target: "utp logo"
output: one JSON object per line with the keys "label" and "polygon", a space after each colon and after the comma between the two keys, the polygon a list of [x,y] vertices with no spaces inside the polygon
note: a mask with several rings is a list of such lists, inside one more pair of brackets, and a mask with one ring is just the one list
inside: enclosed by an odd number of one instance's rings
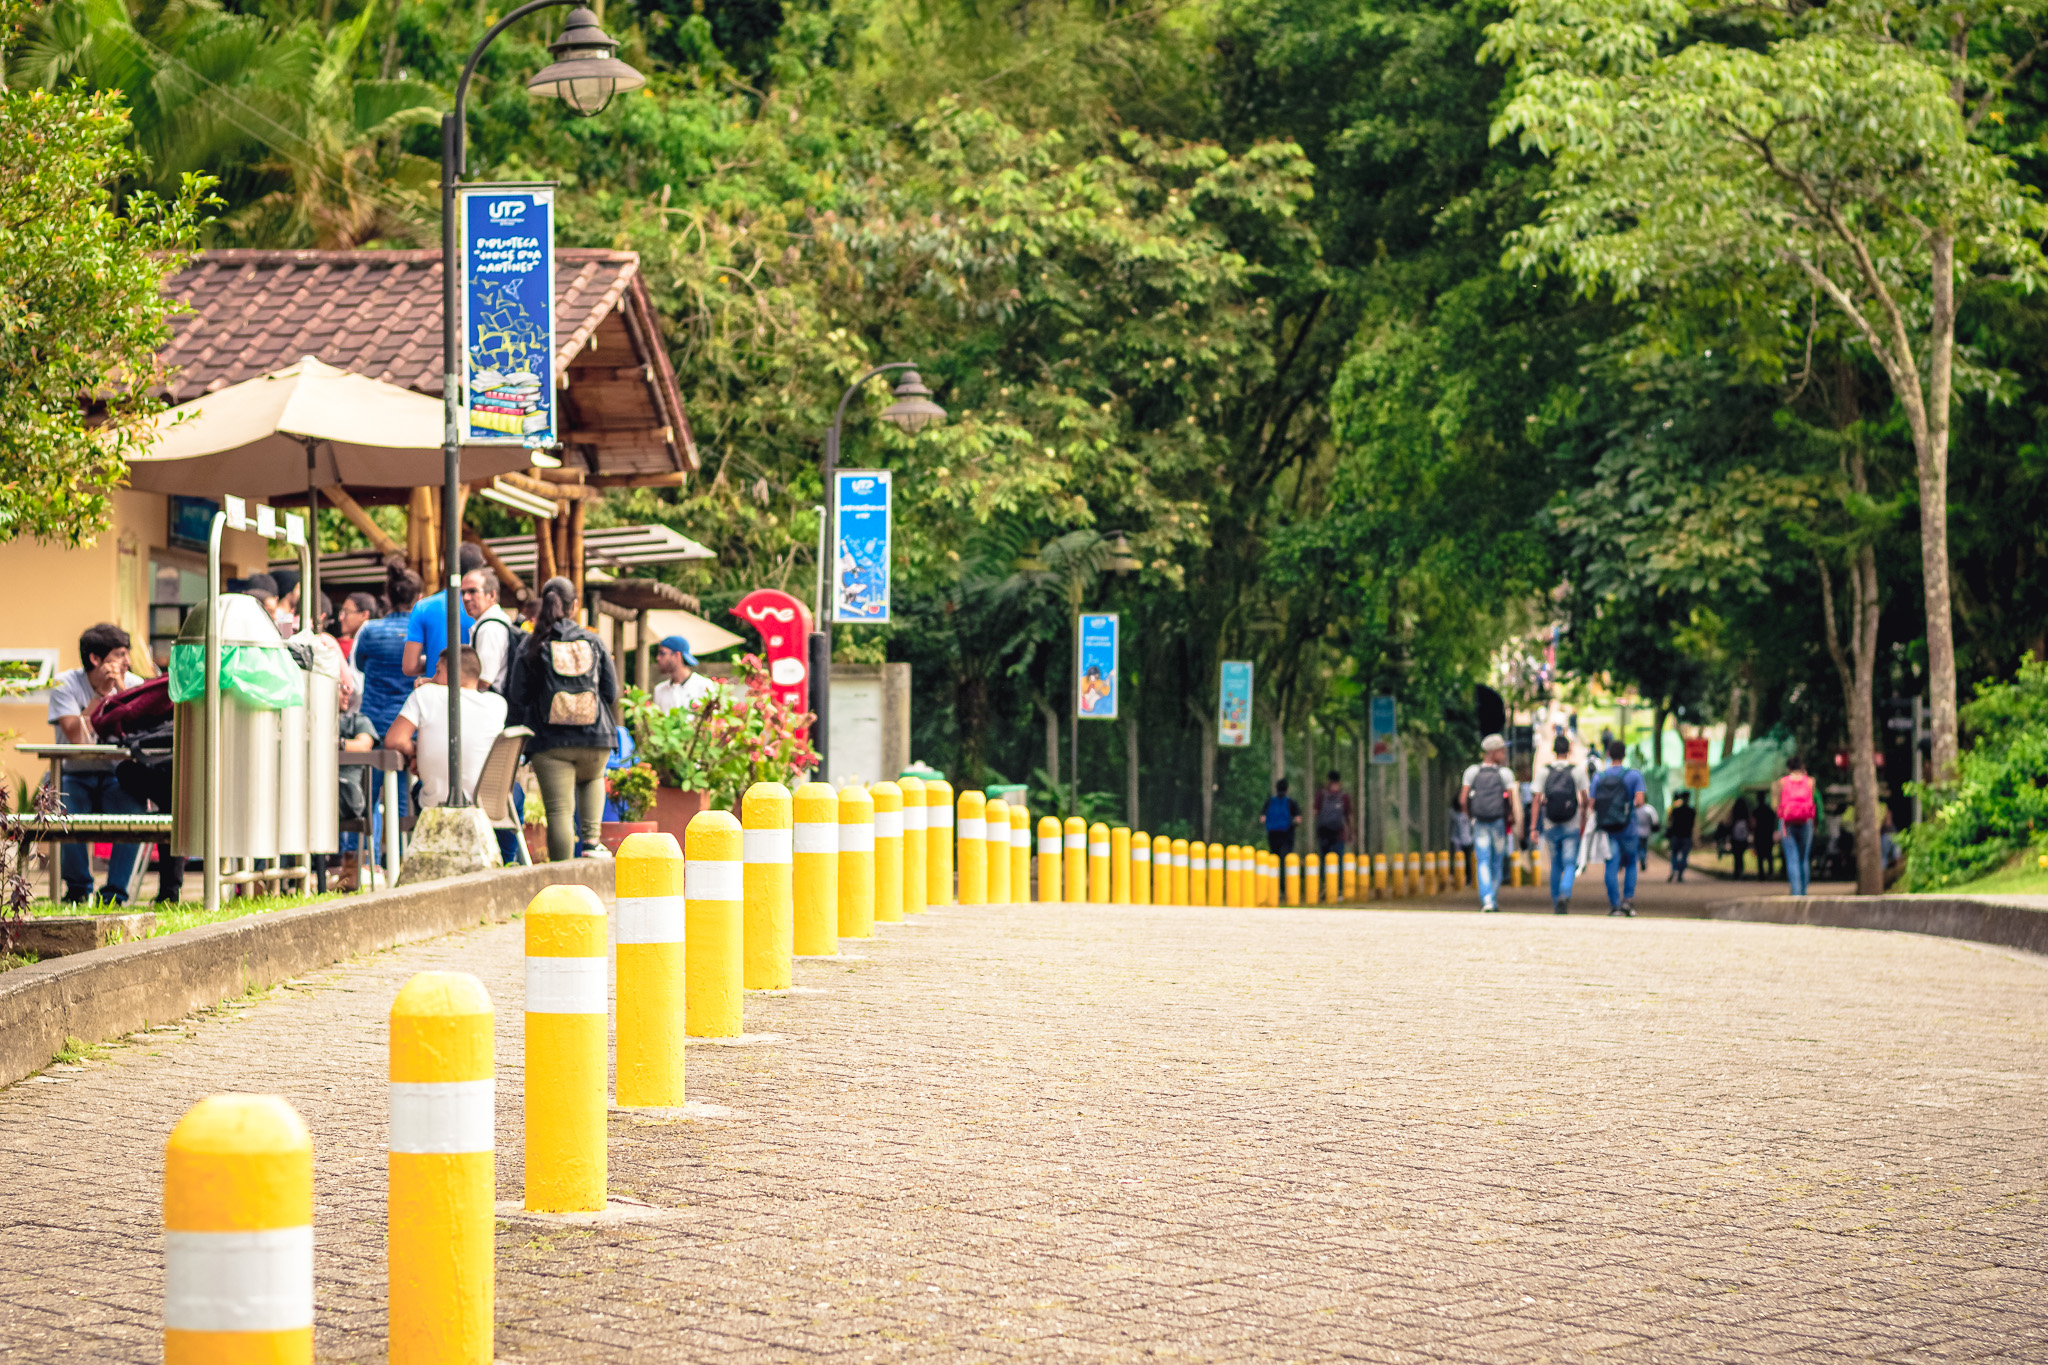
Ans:
{"label": "utp logo", "polygon": [[524,200],[503,200],[491,202],[488,206],[488,215],[492,223],[499,226],[508,226],[517,224],[522,220],[529,207],[529,203]]}
{"label": "utp logo", "polygon": [[849,485],[853,492],[860,495],[866,495],[872,493],[877,486],[877,481],[871,478],[861,478],[852,480]]}

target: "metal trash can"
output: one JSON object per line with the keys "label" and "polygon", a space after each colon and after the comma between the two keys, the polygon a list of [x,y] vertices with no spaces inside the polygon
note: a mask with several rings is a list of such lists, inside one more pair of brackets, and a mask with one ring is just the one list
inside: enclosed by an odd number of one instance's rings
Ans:
{"label": "metal trash can", "polygon": [[338,744],[339,679],[342,659],[338,650],[322,638],[302,632],[286,642],[300,668],[306,695],[305,706],[280,711],[279,804],[279,851],[285,855],[339,853],[339,777]]}
{"label": "metal trash can", "polygon": [[[226,685],[221,688],[220,800],[221,824],[219,852],[222,857],[271,859],[280,856],[281,732],[286,708],[276,708]],[[207,713],[203,687],[206,629],[204,604],[189,613],[173,649],[173,854],[205,857]],[[262,647],[286,653],[275,626],[255,599],[240,593],[220,594],[215,608],[225,664],[229,648]],[[202,683],[198,695],[179,700],[179,651],[196,646]],[[304,792],[304,704],[287,709],[298,713],[302,740],[290,771]]]}

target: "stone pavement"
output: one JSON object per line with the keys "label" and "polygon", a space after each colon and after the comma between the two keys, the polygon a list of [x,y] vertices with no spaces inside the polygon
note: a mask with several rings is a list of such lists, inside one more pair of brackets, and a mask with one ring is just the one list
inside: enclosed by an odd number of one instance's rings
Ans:
{"label": "stone pavement", "polygon": [[[506,1361],[1310,1360],[1931,1361],[2048,1359],[2042,1076],[2048,1069],[2048,975],[2042,960],[1918,936],[1685,920],[1322,910],[1245,911],[1067,907],[948,908],[858,948],[855,961],[799,964],[802,994],[750,1000],[748,1027],[784,1042],[690,1049],[692,1095],[734,1109],[719,1120],[611,1120],[613,1190],[667,1209],[663,1219],[595,1230],[504,1225],[499,1241],[499,1356]],[[520,1191],[517,923],[381,954],[0,1095],[0,1359],[46,1362],[156,1360],[161,1254],[157,1222],[162,1140],[187,1105],[219,1089],[279,1090],[307,1117],[316,1139],[320,1357],[382,1359],[383,1017],[401,980],[428,966],[477,970],[500,1003],[500,1195]]]}

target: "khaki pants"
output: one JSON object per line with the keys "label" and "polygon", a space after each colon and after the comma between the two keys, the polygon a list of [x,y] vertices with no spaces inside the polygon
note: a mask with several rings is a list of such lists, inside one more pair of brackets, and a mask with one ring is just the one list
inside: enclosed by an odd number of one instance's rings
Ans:
{"label": "khaki pants", "polygon": [[546,814],[549,861],[565,861],[574,856],[578,833],[585,844],[597,844],[605,799],[604,774],[611,750],[605,748],[564,747],[544,750],[529,759],[541,792]]}

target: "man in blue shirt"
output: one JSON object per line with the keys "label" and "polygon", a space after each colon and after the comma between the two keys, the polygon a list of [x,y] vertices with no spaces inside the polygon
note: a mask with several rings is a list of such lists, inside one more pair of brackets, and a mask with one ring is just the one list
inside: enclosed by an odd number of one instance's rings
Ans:
{"label": "man in blue shirt", "polygon": [[1604,871],[1606,889],[1610,904],[1610,916],[1632,917],[1642,837],[1636,830],[1635,809],[1646,801],[1646,789],[1641,772],[1626,766],[1626,748],[1619,739],[1610,739],[1606,746],[1609,765],[1592,784],[1592,802],[1595,821],[1609,841]]}
{"label": "man in blue shirt", "polygon": [[1282,858],[1294,850],[1295,830],[1301,822],[1298,804],[1288,795],[1288,782],[1284,777],[1274,783],[1275,793],[1264,806],[1263,820],[1270,851],[1276,858]]}
{"label": "man in blue shirt", "polygon": [[[402,671],[410,677],[428,677],[432,675],[446,646],[447,588],[423,599],[413,607],[407,629]],[[484,563],[481,547],[465,541],[459,548],[460,571],[465,575],[483,567]],[[460,636],[459,644],[469,644],[474,622],[465,609],[459,606]]]}

